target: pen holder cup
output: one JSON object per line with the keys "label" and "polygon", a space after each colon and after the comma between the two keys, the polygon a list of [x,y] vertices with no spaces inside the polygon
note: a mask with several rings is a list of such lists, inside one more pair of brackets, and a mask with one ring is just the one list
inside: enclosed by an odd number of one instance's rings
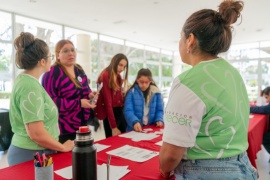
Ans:
{"label": "pen holder cup", "polygon": [[35,165],[35,180],[52,180],[54,179],[53,164],[49,165],[51,166],[41,167],[36,167]]}

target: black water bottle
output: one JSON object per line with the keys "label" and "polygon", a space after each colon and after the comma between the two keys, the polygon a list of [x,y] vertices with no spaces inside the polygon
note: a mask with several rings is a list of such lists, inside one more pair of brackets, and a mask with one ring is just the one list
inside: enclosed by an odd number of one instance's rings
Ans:
{"label": "black water bottle", "polygon": [[96,152],[96,148],[94,144],[93,145],[94,140],[91,136],[91,132],[88,126],[83,126],[79,128],[79,129],[76,133],[75,146],[72,151],[72,166],[73,180],[97,180],[97,169]]}

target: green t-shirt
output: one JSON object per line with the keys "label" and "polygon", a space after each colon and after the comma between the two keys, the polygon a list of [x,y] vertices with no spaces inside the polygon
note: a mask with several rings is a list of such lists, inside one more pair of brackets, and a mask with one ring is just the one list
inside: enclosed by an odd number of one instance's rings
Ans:
{"label": "green t-shirt", "polygon": [[20,74],[16,79],[13,88],[11,96],[10,105],[10,119],[12,130],[14,134],[12,140],[12,145],[22,148],[32,150],[41,150],[45,148],[35,143],[28,135],[25,128],[25,124],[38,121],[43,121],[45,128],[54,139],[58,141],[59,132],[58,121],[58,111],[56,106],[50,97],[38,81],[38,80],[33,77],[29,75],[24,74]]}
{"label": "green t-shirt", "polygon": [[163,140],[168,143],[178,146],[188,147],[184,159],[212,159],[229,157],[244,153],[248,147],[247,134],[249,119],[249,102],[244,82],[238,71],[226,61],[220,58],[214,60],[202,62],[180,75],[174,80],[169,97],[164,116],[165,127],[164,131]]}

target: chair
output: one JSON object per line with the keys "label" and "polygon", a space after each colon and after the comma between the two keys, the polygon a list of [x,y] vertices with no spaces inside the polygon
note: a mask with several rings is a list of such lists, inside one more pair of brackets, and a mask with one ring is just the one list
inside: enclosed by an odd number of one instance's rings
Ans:
{"label": "chair", "polygon": [[11,131],[11,126],[9,118],[9,110],[7,109],[0,109],[0,151],[4,151],[8,149],[11,143],[12,138],[13,134],[12,129]]}

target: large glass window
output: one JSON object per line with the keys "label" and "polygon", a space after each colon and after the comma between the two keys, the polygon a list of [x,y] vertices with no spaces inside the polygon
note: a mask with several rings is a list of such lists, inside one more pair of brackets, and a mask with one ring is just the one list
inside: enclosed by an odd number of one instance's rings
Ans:
{"label": "large glass window", "polygon": [[159,81],[160,83],[159,79],[160,81],[159,76],[159,64],[153,64],[147,63],[147,68],[150,69],[151,73],[152,71],[152,75],[154,80],[157,84],[158,86],[160,84]]}
{"label": "large glass window", "polygon": [[251,60],[249,61],[234,61],[230,63],[240,72],[240,73],[244,80],[247,90],[249,96],[249,100],[252,101],[256,100],[258,96],[258,60]]}
{"label": "large glass window", "polygon": [[146,62],[151,61],[159,62],[160,58],[160,50],[157,48],[155,48],[147,46],[145,48],[145,58]]}
{"label": "large glass window", "polygon": [[100,71],[101,71],[110,64],[112,57],[118,53],[124,53],[124,40],[119,39],[107,36],[101,35],[100,36],[100,40],[99,44],[100,52]]}
{"label": "large glass window", "polygon": [[11,14],[6,13],[4,12],[0,12],[0,20],[1,18],[0,25],[0,108],[9,108],[9,102],[12,86],[12,66],[15,64],[13,63],[12,62],[12,27]]}
{"label": "large glass window", "polygon": [[4,12],[0,12],[0,19],[1,17],[0,26],[0,40],[2,40],[11,41],[12,39],[12,29],[11,14],[5,13]]}
{"label": "large glass window", "polygon": [[150,69],[152,73],[154,79],[159,87],[161,86],[160,75],[161,71],[160,73],[161,68],[160,67],[160,49],[156,48],[151,48],[153,47],[146,46],[145,49],[145,57],[146,67]]}
{"label": "large glass window", "polygon": [[[12,44],[14,39],[22,32],[29,32],[33,34],[37,37],[46,41],[49,46],[53,54],[56,42],[64,38],[69,39],[76,45],[80,42],[77,42],[80,35],[90,35],[90,50],[88,51],[90,67],[87,72],[91,80],[91,87],[95,87],[95,81],[102,70],[109,65],[112,57],[118,53],[123,53],[129,58],[129,84],[133,83],[139,69],[143,67],[148,67],[152,72],[155,80],[162,91],[169,91],[173,77],[191,68],[191,66],[181,62],[178,52],[169,51],[123,40],[116,38],[68,27],[38,20],[14,14],[15,22],[12,22],[12,13],[0,12],[0,76],[0,93],[9,93],[12,87],[13,74],[17,75],[21,70],[16,69],[14,64],[11,60],[14,53]],[[232,45],[228,52],[219,55],[223,57],[239,70],[245,82],[250,100],[254,100],[258,95],[260,90],[270,85],[270,75],[268,70],[270,67],[270,41],[262,41],[243,44]],[[15,30],[15,34],[13,34],[13,25]],[[63,29],[65,37],[62,35]],[[11,70],[15,69],[15,73]],[[0,102],[0,105],[4,104]]]}
{"label": "large glass window", "polygon": [[161,65],[162,71],[162,87],[160,88],[165,88],[170,87],[170,85],[173,79],[173,56],[172,52],[168,51],[161,50],[163,51],[161,51],[161,55],[162,63],[161,61],[162,67]]}
{"label": "large glass window", "polygon": [[12,65],[15,65],[11,62],[12,48],[12,44],[10,43],[0,43],[0,108],[8,108],[9,106],[9,100],[12,87]]}
{"label": "large glass window", "polygon": [[20,16],[16,15],[18,16],[15,16],[16,22],[16,32],[15,37],[17,37],[20,33],[21,32],[29,32],[33,34],[34,36],[43,40],[51,47],[55,47],[54,46],[57,42],[58,41],[63,38],[62,31],[62,26],[46,22],[38,20],[31,19],[26,17]]}
{"label": "large glass window", "polygon": [[[51,52],[54,54],[54,48],[56,43],[63,38],[62,31],[62,26],[46,22],[29,18],[17,15],[16,17],[15,15],[15,24],[16,26],[15,37],[19,36],[21,32],[29,32],[33,34],[36,37],[43,40],[47,43],[49,47]],[[16,69],[16,75],[17,75],[23,70],[20,70]]]}
{"label": "large glass window", "polygon": [[135,43],[127,41],[126,43],[126,47],[125,52],[129,61],[129,84],[133,84],[137,75],[137,73],[140,69],[144,67],[144,46],[140,44]]}
{"label": "large glass window", "polygon": [[255,101],[259,95],[261,90],[265,88],[269,83],[268,78],[269,80],[268,67],[269,67],[268,63],[270,59],[267,59],[270,57],[269,50],[270,44],[269,40],[264,42],[258,42],[243,44],[236,45],[232,45],[229,51],[224,54],[226,59],[235,67],[237,68],[244,79],[250,101]]}

